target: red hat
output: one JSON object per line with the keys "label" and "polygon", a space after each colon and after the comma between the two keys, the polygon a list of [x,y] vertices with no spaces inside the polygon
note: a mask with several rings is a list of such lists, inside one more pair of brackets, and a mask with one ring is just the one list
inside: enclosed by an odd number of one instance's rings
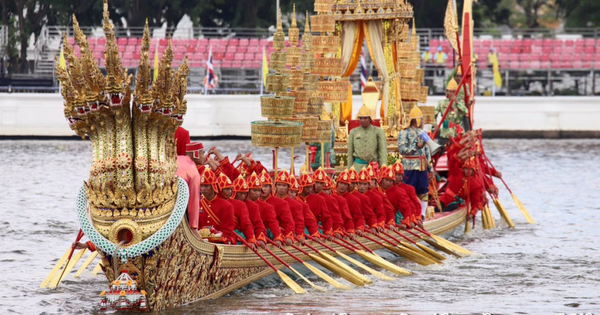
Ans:
{"label": "red hat", "polygon": [[269,174],[264,170],[263,170],[260,175],[259,178],[261,185],[266,185],[264,184],[273,185],[273,183],[271,178]]}
{"label": "red hat", "polygon": [[394,173],[396,174],[400,174],[404,175],[404,172],[403,165],[400,158],[399,159],[398,158],[394,164],[393,164],[392,168]]}
{"label": "red hat", "polygon": [[395,180],[395,176],[393,170],[390,168],[384,165],[381,169],[380,178],[380,180],[385,179]]}
{"label": "red hat", "polygon": [[290,183],[290,176],[286,169],[283,170],[278,172],[277,178],[275,179],[275,183],[281,183],[289,185]]}
{"label": "red hat", "polygon": [[306,172],[305,172],[300,176],[299,185],[301,188],[314,185],[313,177]]}
{"label": "red hat", "polygon": [[332,178],[328,176],[326,178],[326,183],[324,188],[327,189],[333,189],[335,186],[335,184]]}
{"label": "red hat", "polygon": [[217,184],[219,188],[219,190],[222,190],[228,188],[233,188],[233,185],[230,179],[225,174],[221,173],[220,173],[217,179]]}
{"label": "red hat", "polygon": [[326,183],[326,178],[328,178],[327,174],[325,172],[322,167],[320,167],[314,172],[313,177],[313,181],[315,182],[319,182]]}
{"label": "red hat", "polygon": [[214,189],[216,193],[218,190],[215,173],[211,169],[207,167],[208,168],[205,168],[200,178],[200,184],[203,185],[211,185],[213,189]]}
{"label": "red hat", "polygon": [[298,191],[300,190],[300,186],[298,182],[298,181],[295,176],[290,176],[289,179],[290,190],[294,191]]}
{"label": "red hat", "polygon": [[246,181],[241,175],[233,181],[233,191],[236,192],[248,192],[249,189]]}
{"label": "red hat", "polygon": [[191,152],[193,152],[193,157],[195,158],[199,158],[199,151],[204,149],[203,144],[200,142],[191,142],[187,144],[186,145],[186,153]]}
{"label": "red hat", "polygon": [[340,173],[338,178],[337,181],[339,183],[343,183],[350,184],[351,182],[350,177],[348,171],[349,170],[345,170]]}
{"label": "red hat", "polygon": [[367,168],[363,168],[358,174],[358,182],[361,183],[370,183],[371,179],[371,177],[369,176]]}
{"label": "red hat", "polygon": [[249,189],[258,189],[262,188],[262,185],[259,179],[257,174],[254,171],[248,178],[247,180],[247,184]]}
{"label": "red hat", "polygon": [[379,178],[379,171],[378,169],[374,169],[370,164],[366,169],[367,169],[368,174],[372,181],[373,180],[378,180]]}
{"label": "red hat", "polygon": [[357,181],[358,179],[358,174],[354,168],[355,167],[351,167],[348,171],[348,175],[351,183],[353,183]]}

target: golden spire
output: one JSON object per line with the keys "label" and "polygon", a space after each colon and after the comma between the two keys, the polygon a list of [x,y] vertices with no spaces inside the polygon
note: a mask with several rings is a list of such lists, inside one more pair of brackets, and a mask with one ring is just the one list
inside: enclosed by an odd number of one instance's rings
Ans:
{"label": "golden spire", "polygon": [[306,19],[304,32],[305,34],[310,33],[310,16],[308,12],[308,9],[306,12]]}
{"label": "golden spire", "polygon": [[294,2],[293,7],[292,21],[291,26],[293,28],[297,28],[296,11],[295,7],[295,3]]}
{"label": "golden spire", "polygon": [[173,61],[173,55],[171,38],[169,35],[168,40],[168,44],[166,49],[164,52],[159,65],[159,72],[158,77],[153,84],[152,89],[152,94],[155,100],[155,101],[159,101],[154,106],[161,107],[171,107],[173,104],[173,102],[171,90],[173,78],[173,70],[171,69],[171,65]]}
{"label": "golden spire", "polygon": [[[106,39],[105,57],[106,65],[105,67],[107,72],[108,85],[106,88],[107,92],[114,95],[123,94],[123,81],[125,78],[120,58],[113,25],[109,18],[109,13],[107,0],[104,0],[103,7],[103,29]],[[118,102],[120,106],[120,100]]]}
{"label": "golden spire", "polygon": [[149,58],[150,38],[148,24],[148,20],[146,19],[143,35],[141,49],[141,55],[138,70],[136,76],[136,84],[134,92],[134,100],[137,105],[142,105],[140,104],[148,105],[152,103],[152,99],[150,93],[149,88],[151,81],[151,72]]}
{"label": "golden spire", "polygon": [[282,23],[281,8],[278,13],[277,26],[277,31],[274,33],[273,38],[273,45],[276,51],[281,51],[284,49],[285,43],[285,35],[283,31]]}
{"label": "golden spire", "polygon": [[281,8],[279,8],[277,19],[277,31],[281,31],[281,32],[283,31],[282,22],[282,17]]}

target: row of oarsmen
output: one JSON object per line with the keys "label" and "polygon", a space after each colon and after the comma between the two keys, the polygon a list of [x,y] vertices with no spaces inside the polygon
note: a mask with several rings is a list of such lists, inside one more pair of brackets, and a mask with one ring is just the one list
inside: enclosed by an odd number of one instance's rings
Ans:
{"label": "row of oarsmen", "polygon": [[188,206],[188,220],[194,234],[200,238],[227,244],[237,244],[237,237],[243,237],[252,247],[265,246],[267,237],[281,245],[305,241],[305,234],[313,237],[360,236],[367,229],[374,233],[384,229],[405,229],[418,225],[422,226],[421,206],[413,187],[402,182],[404,171],[400,161],[389,167],[384,165],[379,171],[369,167],[357,172],[352,168],[339,173],[336,183],[321,167],[311,175],[305,172],[298,178],[292,176],[285,170],[279,171],[273,180],[260,163],[237,157],[243,161],[242,168],[253,171],[246,177],[225,158],[213,148],[209,153],[214,153],[217,159],[209,164],[200,143],[189,143],[187,149],[186,156],[178,156],[179,168],[177,174],[188,182],[190,190],[190,202]]}

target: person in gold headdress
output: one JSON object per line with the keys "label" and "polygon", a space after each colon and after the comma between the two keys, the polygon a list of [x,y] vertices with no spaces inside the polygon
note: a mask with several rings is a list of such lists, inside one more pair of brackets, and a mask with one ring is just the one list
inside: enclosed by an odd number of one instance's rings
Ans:
{"label": "person in gold headdress", "polygon": [[357,171],[361,170],[372,162],[377,162],[380,166],[387,163],[387,146],[385,133],[382,129],[376,126],[372,125],[372,120],[369,111],[364,104],[359,110],[357,117],[360,123],[360,127],[355,128],[351,130],[348,139],[348,167],[354,167]]}
{"label": "person in gold headdress", "polygon": [[[459,85],[452,77],[447,84],[446,89],[446,99],[440,101],[436,107],[436,118],[442,118],[451,101],[453,100],[452,107],[440,128],[439,137],[439,144],[443,145],[447,142],[449,138],[456,136],[456,130],[455,126],[459,126],[464,129],[463,123],[464,119],[468,113],[468,110],[464,103],[464,100],[454,95]],[[449,124],[451,123],[455,124],[452,126]]]}

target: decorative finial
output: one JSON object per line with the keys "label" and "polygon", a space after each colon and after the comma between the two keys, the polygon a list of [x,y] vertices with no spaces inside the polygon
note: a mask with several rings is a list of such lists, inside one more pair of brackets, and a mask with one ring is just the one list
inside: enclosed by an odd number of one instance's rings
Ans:
{"label": "decorative finial", "polygon": [[295,2],[293,5],[293,10],[291,26],[292,28],[296,28],[297,26],[296,13],[295,6]]}
{"label": "decorative finial", "polygon": [[308,9],[306,12],[306,20],[304,32],[305,34],[310,33],[310,16],[308,12]]}
{"label": "decorative finial", "polygon": [[283,31],[282,23],[282,19],[281,8],[279,8],[277,22],[277,31]]}

